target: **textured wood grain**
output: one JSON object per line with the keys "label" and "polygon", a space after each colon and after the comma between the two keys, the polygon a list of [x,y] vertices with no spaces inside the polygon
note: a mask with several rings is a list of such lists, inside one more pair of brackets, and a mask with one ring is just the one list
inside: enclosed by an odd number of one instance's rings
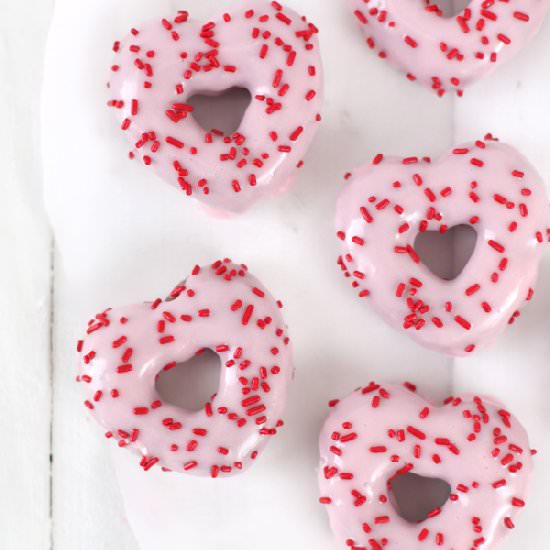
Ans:
{"label": "textured wood grain", "polygon": [[42,66],[41,56],[37,54],[43,47],[52,2],[44,1],[36,5],[30,2],[2,2],[0,9],[0,119],[2,126],[0,133],[0,248],[3,258],[0,273],[0,356],[2,363],[2,381],[0,385],[0,431],[3,441],[0,462],[0,547],[4,549],[27,550],[45,550],[50,548],[50,316],[50,259],[51,237],[41,204],[41,181],[38,140],[39,120],[39,94]]}

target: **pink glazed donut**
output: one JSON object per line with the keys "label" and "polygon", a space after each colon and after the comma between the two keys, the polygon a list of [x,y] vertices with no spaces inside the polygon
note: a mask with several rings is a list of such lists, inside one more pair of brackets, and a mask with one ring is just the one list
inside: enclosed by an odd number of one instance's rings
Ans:
{"label": "pink glazed donut", "polygon": [[445,17],[435,0],[346,0],[350,5],[367,39],[368,46],[398,69],[406,73],[408,78],[431,88],[441,96],[448,90],[461,94],[464,88],[477,79],[489,74],[499,65],[506,62],[518,53],[538,32],[550,7],[549,0],[473,0],[457,17]]}
{"label": "pink glazed donut", "polygon": [[[373,162],[356,170],[337,201],[336,227],[342,253],[338,261],[346,277],[350,279],[360,298],[366,298],[391,326],[403,331],[423,346],[451,355],[465,355],[474,351],[480,344],[493,342],[501,331],[518,317],[520,306],[532,298],[544,246],[549,236],[548,225],[550,211],[545,186],[534,168],[514,149],[487,136],[485,140],[456,147],[453,151],[432,164],[428,158],[387,158],[378,154]],[[419,233],[428,232],[444,233],[462,224],[474,229],[478,239],[471,257],[457,278],[447,280],[436,275],[422,262],[415,247]]]}
{"label": "pink glazed donut", "polygon": [[[217,477],[231,475],[246,469],[282,425],[281,416],[285,405],[287,389],[293,375],[290,345],[280,308],[282,307],[255,278],[248,274],[246,266],[233,264],[224,259],[206,267],[196,267],[186,281],[175,288],[167,299],[104,311],[89,322],[86,337],[78,343],[81,370],[78,380],[84,386],[86,395],[85,405],[94,417],[107,430],[106,437],[116,439],[120,447],[129,448],[141,456],[141,465],[145,471],[158,463],[165,470]],[[163,402],[154,386],[160,373],[188,360],[205,349],[215,351],[221,360],[220,389],[198,412],[192,412]]]}
{"label": "pink glazed donut", "polygon": [[[527,434],[517,420],[499,403],[491,399],[468,395],[447,398],[442,407],[435,406],[414,393],[414,386],[382,386],[372,383],[342,400],[330,402],[333,409],[322,429],[320,437],[320,502],[325,505],[335,536],[353,550],[460,550],[491,549],[515,526],[514,519],[524,506],[532,469],[532,459]],[[404,519],[393,483],[398,477],[405,474],[447,482],[450,492],[446,501],[427,513],[422,522]]]}
{"label": "pink glazed donut", "polygon": [[[111,68],[109,105],[114,108],[123,130],[133,147],[130,156],[149,166],[163,179],[214,210],[235,213],[242,212],[261,198],[284,190],[290,183],[317,130],[323,94],[322,71],[316,26],[276,2],[259,1],[251,4],[251,8],[241,9],[204,24],[189,19],[187,12],[180,11],[173,19],[155,20],[142,25],[122,41],[114,44],[115,60]],[[188,100],[197,94],[216,95],[232,88],[246,88],[253,98],[237,132],[229,136],[215,129],[204,131],[195,120]]]}

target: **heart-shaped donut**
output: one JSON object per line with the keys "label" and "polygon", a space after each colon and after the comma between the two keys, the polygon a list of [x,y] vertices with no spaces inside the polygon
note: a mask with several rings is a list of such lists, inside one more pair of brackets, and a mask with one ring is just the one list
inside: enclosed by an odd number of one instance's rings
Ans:
{"label": "heart-shaped donut", "polygon": [[[320,434],[320,502],[326,505],[332,529],[338,539],[354,550],[461,550],[490,549],[513,528],[516,515],[524,507],[532,465],[531,453],[526,432],[515,418],[500,404],[491,399],[468,395],[448,398],[442,407],[434,406],[404,386],[382,386],[372,383],[340,401],[331,402],[333,408]],[[401,476],[406,474],[441,480],[448,484],[451,493],[446,503],[431,510],[422,522],[409,522],[400,515],[393,483]]]}
{"label": "heart-shaped donut", "polygon": [[[317,130],[323,93],[322,72],[316,27],[277,2],[254,2],[250,9],[241,9],[204,24],[189,19],[187,12],[180,11],[173,19],[156,20],[143,24],[122,41],[114,43],[115,61],[111,69],[109,105],[114,108],[122,128],[133,147],[130,157],[140,159],[166,181],[215,210],[240,213],[263,197],[283,190],[290,182],[295,169],[299,166]],[[246,88],[253,98],[238,130],[230,136],[215,129],[203,130],[194,119],[189,101],[196,94],[215,95],[233,88]]]}
{"label": "heart-shaped donut", "polygon": [[348,0],[366,36],[368,46],[398,69],[406,73],[407,77],[433,89],[441,96],[449,89],[461,95],[464,88],[477,79],[491,72],[499,65],[509,60],[531,40],[539,30],[550,7],[548,0],[473,0],[457,17],[445,18],[436,1],[426,0]]}
{"label": "heart-shaped donut", "polygon": [[[215,477],[237,473],[247,468],[282,424],[281,416],[285,405],[287,389],[293,374],[290,345],[280,308],[282,307],[255,278],[248,274],[246,266],[233,264],[224,259],[206,267],[195,267],[190,277],[175,288],[167,299],[104,311],[89,322],[85,339],[78,342],[80,373],[78,379],[86,390],[86,406],[107,431],[107,437],[116,439],[120,447],[126,447],[140,454],[142,467],[147,470],[157,463],[167,470]],[[221,364],[219,391],[199,411],[193,412],[162,402],[154,384],[160,373],[190,359],[207,348],[218,354]]]}
{"label": "heart-shaped donut", "polygon": [[[387,158],[378,154],[372,163],[355,171],[348,186],[341,193],[337,204],[336,227],[343,251],[338,263],[361,298],[368,298],[376,310],[391,324],[427,347],[453,355],[470,354],[480,343],[493,341],[500,332],[519,315],[520,306],[532,297],[544,245],[548,240],[549,205],[544,184],[534,168],[514,149],[487,136],[485,140],[457,147],[448,155],[433,163],[427,158]],[[435,276],[421,260],[414,246],[419,233],[431,231],[444,232],[458,225],[468,225],[477,231],[477,241],[471,258],[459,275],[451,281]]]}

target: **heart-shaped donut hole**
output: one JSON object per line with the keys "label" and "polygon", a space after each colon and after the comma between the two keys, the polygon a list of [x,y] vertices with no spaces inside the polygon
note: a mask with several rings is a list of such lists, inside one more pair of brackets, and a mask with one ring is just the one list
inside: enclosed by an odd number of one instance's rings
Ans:
{"label": "heart-shaped donut hole", "polygon": [[439,231],[427,231],[418,233],[414,244],[414,248],[420,260],[430,271],[441,279],[451,281],[455,279],[462,273],[472,256],[477,242],[477,233],[471,225],[462,224],[451,227],[443,233]]}
{"label": "heart-shaped donut hole", "polygon": [[221,372],[221,365],[219,355],[207,348],[201,350],[192,358],[187,361],[177,363],[173,368],[161,371],[156,379],[155,388],[163,402],[179,407],[189,412],[195,412],[203,409],[206,403],[211,401],[218,390]]}
{"label": "heart-shaped donut hole", "polygon": [[215,137],[231,136],[239,129],[245,114],[252,101],[252,95],[248,89],[240,87],[233,87],[219,92],[211,91],[206,91],[194,94],[189,100],[188,103],[193,109],[191,113],[194,120],[205,132],[210,132]]}
{"label": "heart-shaped donut hole", "polygon": [[444,18],[451,18],[460,14],[471,4],[471,0],[419,0],[426,4],[428,9],[433,9],[435,14]]}
{"label": "heart-shaped donut hole", "polygon": [[388,483],[390,491],[390,502],[400,517],[410,523],[419,523],[424,521],[433,515],[438,513],[448,500],[451,493],[451,487],[446,481],[436,478],[425,477],[417,474],[409,473],[403,473],[392,478]]}

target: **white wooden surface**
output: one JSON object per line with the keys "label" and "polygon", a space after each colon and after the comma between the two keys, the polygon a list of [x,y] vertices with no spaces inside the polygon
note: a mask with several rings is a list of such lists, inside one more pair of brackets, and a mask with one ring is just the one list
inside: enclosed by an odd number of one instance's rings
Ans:
{"label": "white wooden surface", "polygon": [[0,459],[0,547],[4,549],[39,550],[50,548],[50,410],[51,388],[50,379],[50,269],[52,238],[42,207],[38,138],[39,134],[39,101],[42,71],[42,55],[52,2],[44,0],[36,4],[0,0],[0,249],[3,253],[0,271],[0,351],[2,379],[0,386],[0,432],[2,436]]}
{"label": "white wooden surface", "polygon": [[[260,488],[268,511],[284,525],[261,548],[334,548],[323,512],[316,504],[316,436],[328,400],[371,378],[418,381],[429,396],[440,397],[454,389],[490,393],[506,401],[529,429],[534,447],[540,448],[533,497],[512,538],[501,548],[510,550],[520,543],[534,550],[545,547],[550,531],[544,512],[550,484],[550,444],[547,427],[550,411],[545,389],[549,387],[550,261],[544,263],[537,299],[495,349],[456,363],[419,348],[378,321],[374,314],[353,299],[334,266],[336,247],[332,229],[333,205],[344,172],[380,151],[397,154],[436,154],[454,143],[492,131],[527,154],[550,183],[550,160],[545,121],[550,119],[550,21],[535,43],[515,61],[469,91],[463,100],[438,100],[429,92],[410,84],[366,51],[352,17],[334,0],[288,0],[288,4],[307,14],[320,26],[327,90],[324,123],[298,184],[290,193],[232,221],[212,221],[141,168],[124,161],[126,147],[104,105],[103,87],[112,41],[138,20],[167,13],[183,4],[199,16],[235,1],[58,0],[48,53],[44,103],[45,199],[55,235],[56,251],[41,205],[41,179],[37,138],[42,52],[52,1],[0,1],[0,120],[7,121],[0,133],[0,243],[7,259],[0,273],[0,354],[7,374],[0,391],[0,427],[7,443],[0,458],[0,548],[12,550],[138,550],[133,528],[142,550],[161,550],[178,545],[189,550],[219,547],[215,531],[199,513],[212,488],[183,477],[142,476],[122,452],[112,456],[99,430],[84,414],[75,375],[74,342],[88,316],[106,305],[122,304],[161,294],[184,276],[193,264],[228,254],[246,263],[287,304],[287,317],[296,347],[297,378],[292,391],[284,434],[273,442],[255,470],[235,486],[251,499]],[[232,530],[224,540],[227,548],[249,549]],[[292,522],[284,506],[286,493],[293,495]],[[229,497],[223,487],[216,496],[223,502]],[[193,491],[194,503],[184,497]]]}

